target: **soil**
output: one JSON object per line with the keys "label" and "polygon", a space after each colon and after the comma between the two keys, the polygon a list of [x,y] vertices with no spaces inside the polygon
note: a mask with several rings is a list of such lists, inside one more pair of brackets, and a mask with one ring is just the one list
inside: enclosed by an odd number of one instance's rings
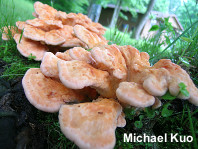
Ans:
{"label": "soil", "polygon": [[[47,133],[42,123],[39,122],[38,114],[38,110],[33,107],[29,102],[26,97],[22,86],[22,79],[20,76],[19,78],[8,80],[1,78],[0,79],[0,148],[3,149],[22,149],[26,148],[37,149],[42,149],[47,147],[47,143],[46,139]],[[3,70],[4,62],[0,61],[0,74],[2,74]]]}

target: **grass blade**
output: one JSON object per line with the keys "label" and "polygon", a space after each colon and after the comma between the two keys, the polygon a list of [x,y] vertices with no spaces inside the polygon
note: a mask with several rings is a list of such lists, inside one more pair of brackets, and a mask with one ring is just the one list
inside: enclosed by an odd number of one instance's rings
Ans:
{"label": "grass blade", "polygon": [[[198,23],[198,20],[196,21],[189,27],[181,34],[171,43],[161,52],[154,57],[157,57],[161,55],[170,47],[181,37],[188,32],[188,30],[192,28],[194,25]],[[154,58],[153,56],[151,59],[150,57],[150,60]]]}
{"label": "grass blade", "polygon": [[193,123],[192,120],[190,110],[188,105],[188,117],[190,125],[190,129],[192,134],[193,140],[193,144],[195,149],[198,149],[197,141],[196,136],[194,129]]}

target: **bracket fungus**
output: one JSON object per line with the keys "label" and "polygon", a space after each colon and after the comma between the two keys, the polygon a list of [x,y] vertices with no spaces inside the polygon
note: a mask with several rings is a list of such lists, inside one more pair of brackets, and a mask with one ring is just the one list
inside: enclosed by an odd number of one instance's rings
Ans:
{"label": "bracket fungus", "polygon": [[[87,16],[80,13],[77,14],[73,13],[68,14],[64,12],[58,11],[52,7],[46,4],[37,1],[34,4],[35,13],[34,11],[33,15],[35,18],[31,20],[27,20],[23,22],[21,21],[17,21],[16,26],[10,26],[9,29],[11,32],[13,38],[16,33],[21,33],[21,36],[29,40],[25,41],[38,41],[36,42],[31,42],[31,44],[36,44],[36,46],[40,46],[37,42],[41,43],[41,49],[45,45],[49,50],[50,52],[55,53],[59,51],[65,51],[69,48],[76,47],[82,47],[87,49],[90,48],[90,43],[84,41],[90,40],[90,36],[87,36],[83,33],[84,36],[80,36],[80,33],[74,34],[74,26],[79,25],[88,32],[85,33],[94,36],[98,39],[94,41],[94,45],[106,44],[107,40],[103,36],[106,30],[103,26],[98,23],[92,22]],[[8,29],[4,26],[2,37],[3,40],[9,40],[8,35]],[[29,53],[33,56],[35,56],[38,61],[42,59],[38,54],[30,49],[25,53]],[[24,45],[20,45],[20,49],[17,48],[23,56],[28,57],[29,55],[21,53],[21,49],[25,49],[25,47],[21,47]],[[85,30],[80,30],[83,31]]]}
{"label": "bracket fungus", "polygon": [[36,27],[45,31],[55,30],[58,29],[63,28],[63,25],[61,21],[57,20],[43,20],[36,18],[32,20],[26,20],[26,23],[32,26]]}
{"label": "bracket fungus", "polygon": [[[188,99],[189,101],[190,102],[195,105],[198,106],[198,90],[193,82],[190,77],[189,74],[178,65],[175,64],[171,62],[171,60],[166,59],[162,59],[158,61],[153,67],[157,68],[161,67],[166,69],[169,72],[170,76],[169,80],[168,81],[168,89],[171,94],[178,97],[178,98],[183,99]],[[181,94],[179,90],[179,85],[177,84],[181,83],[182,81],[186,86],[187,91],[188,89],[189,95],[190,96],[185,96]]]}
{"label": "bracket fungus", "polygon": [[[124,126],[123,123],[118,122],[119,115],[120,117],[122,113],[122,108],[121,106],[116,100],[112,99],[103,99],[100,98],[95,101],[90,103],[84,103],[72,105],[62,105],[59,112],[59,120],[61,129],[65,136],[76,143],[80,148],[93,149],[106,149],[113,148],[115,144],[115,131],[116,127],[121,126],[119,125]],[[67,115],[64,114],[67,113]]]}
{"label": "bracket fungus", "polygon": [[36,16],[40,19],[47,20],[51,20],[51,19],[53,20],[54,19],[57,12],[57,10],[50,6],[46,4],[41,3],[41,2],[38,1],[34,3],[34,8]]}
{"label": "bracket fungus", "polygon": [[147,92],[146,92],[142,86],[143,85],[138,84],[134,82],[122,82],[121,84],[120,82],[118,89],[117,88],[116,93],[117,97],[121,102],[126,103],[132,106],[137,107],[148,107],[154,104],[155,100],[155,98]]}
{"label": "bracket fungus", "polygon": [[74,32],[76,36],[86,44],[88,45],[89,49],[93,49],[91,48],[101,45],[106,45],[107,43],[107,41],[102,38],[99,37],[101,36],[97,36],[99,35],[93,32],[91,32],[81,25],[75,25],[74,28]]}
{"label": "bracket fungus", "polygon": [[22,55],[26,57],[27,57],[32,54],[32,55],[36,55],[36,56],[35,60],[40,61],[43,57],[46,51],[48,51],[48,47],[44,45],[43,46],[40,42],[31,40],[26,38],[22,36],[22,37],[20,40],[21,35],[19,34],[15,34],[14,37],[14,39],[17,44],[17,48],[18,50],[21,54]]}
{"label": "bracket fungus", "polygon": [[108,72],[100,70],[99,70],[95,68],[83,61],[74,60],[72,61],[58,61],[59,77],[61,81],[66,87],[74,89],[81,89],[89,86],[97,90],[99,94],[105,97],[113,97],[115,93],[113,92],[111,83],[109,79],[109,75]]}
{"label": "bracket fungus", "polygon": [[127,70],[125,61],[120,51],[117,47],[116,45],[112,45],[108,46],[94,47],[91,51],[91,55],[95,61],[96,67],[99,69],[104,70],[108,72],[113,76],[118,79],[125,80],[127,75]]}
{"label": "bracket fungus", "polygon": [[[181,99],[187,99],[193,104],[198,105],[198,90],[195,86],[187,73],[179,66],[173,63],[169,60],[161,60],[152,66],[150,66],[148,53],[140,52],[131,46],[101,45],[91,49],[91,51],[87,51],[81,47],[75,47],[70,49],[63,53],[59,52],[55,54],[48,52],[46,52],[42,60],[41,67],[39,70],[42,75],[51,80],[56,81],[66,88],[66,90],[71,90],[73,92],[72,97],[78,95],[76,98],[76,104],[66,104],[72,100],[53,101],[57,102],[56,111],[60,108],[59,113],[59,121],[61,129],[65,136],[71,140],[81,148],[113,148],[115,144],[115,131],[116,127],[124,127],[126,123],[125,117],[121,107],[132,106],[138,108],[152,107],[154,109],[159,108],[162,104],[160,100],[160,96],[163,96],[167,91]],[[189,92],[189,96],[184,98],[179,92],[179,82],[183,82],[187,85],[187,89]],[[31,97],[25,94],[33,105],[39,109],[33,102],[41,101],[46,102],[47,100],[45,93],[43,98]],[[43,81],[43,86],[49,86],[48,83]],[[23,84],[26,93],[27,87]],[[57,95],[64,94],[58,91]],[[30,90],[34,90],[34,85]],[[109,139],[104,139],[107,135]],[[50,112],[50,110],[43,109],[46,111]],[[31,80],[35,80],[33,76]],[[57,88],[55,84],[53,88]],[[65,92],[66,97],[67,92]]]}
{"label": "bracket fungus", "polygon": [[24,90],[26,96],[32,105],[33,105],[40,110],[47,112],[58,112],[60,108],[61,105],[68,102],[76,102],[83,101],[84,97],[76,92],[70,89],[65,87],[61,82],[52,78],[47,77],[43,75],[39,68],[32,68],[28,70],[23,78],[22,83]]}
{"label": "bracket fungus", "polygon": [[50,52],[46,52],[42,59],[42,64],[41,62],[40,68],[42,72],[45,76],[50,77],[59,78],[59,75],[58,68],[57,64],[60,59],[54,55],[54,54]]}
{"label": "bracket fungus", "polygon": [[[161,106],[160,98],[168,91],[173,95],[180,99],[186,99],[193,104],[198,106],[198,90],[190,78],[187,72],[177,65],[166,59],[161,60],[152,66],[149,64],[149,56],[146,52],[141,52],[129,45],[124,46],[108,45],[106,40],[103,36],[105,32],[105,28],[98,23],[94,23],[86,16],[80,13],[67,13],[59,11],[47,5],[37,1],[34,5],[35,12],[33,14],[35,19],[22,22],[20,21],[16,22],[16,27],[4,28],[3,39],[9,41],[7,34],[9,29],[17,44],[17,48],[22,55],[26,57],[30,55],[36,56],[36,60],[42,60],[40,68],[32,68],[27,71],[22,81],[23,87],[27,98],[31,104],[40,110],[47,112],[59,112],[59,120],[62,131],[66,137],[73,141],[81,148],[113,148],[115,144],[115,129],[118,127],[124,127],[126,123],[125,117],[123,111],[124,106],[132,106],[138,108],[143,108],[151,106],[156,109]],[[185,96],[180,93],[179,85],[182,81],[185,84],[190,96]]]}

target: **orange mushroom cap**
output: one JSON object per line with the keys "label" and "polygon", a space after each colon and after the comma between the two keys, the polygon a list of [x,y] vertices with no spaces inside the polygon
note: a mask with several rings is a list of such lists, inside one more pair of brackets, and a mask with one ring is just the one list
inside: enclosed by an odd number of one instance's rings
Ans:
{"label": "orange mushroom cap", "polygon": [[23,36],[29,39],[36,41],[45,41],[45,34],[46,32],[38,28],[34,27],[30,25],[25,25],[24,27]]}
{"label": "orange mushroom cap", "polygon": [[94,102],[90,103],[85,103],[70,105],[62,105],[60,110],[59,113],[59,121],[61,129],[64,135],[76,144],[79,148],[93,149],[106,149],[113,148],[115,144],[116,139],[115,136],[115,130],[117,126],[117,120],[120,115],[121,115],[122,109],[121,105],[119,103],[112,99],[99,99]]}
{"label": "orange mushroom cap", "polygon": [[36,18],[32,20],[26,20],[26,23],[33,26],[43,30],[45,31],[49,31],[51,30],[63,28],[62,22],[58,20],[43,20]]}
{"label": "orange mushroom cap", "polygon": [[40,42],[31,40],[26,38],[23,35],[20,41],[21,34],[15,34],[14,39],[17,44],[17,48],[20,53],[24,56],[27,57],[31,55],[34,56],[36,56],[35,60],[38,61],[40,61],[43,57],[46,51],[48,51],[48,49],[44,44],[43,46]]}
{"label": "orange mushroom cap", "polygon": [[52,20],[54,19],[57,12],[57,10],[50,6],[46,4],[41,3],[41,2],[38,1],[34,3],[34,6],[35,12],[39,19],[49,20],[53,19]]}
{"label": "orange mushroom cap", "polygon": [[65,39],[61,36],[59,34],[57,30],[52,30],[50,31],[45,33],[45,43],[49,45],[60,45],[64,43],[65,41]]}
{"label": "orange mushroom cap", "polygon": [[59,78],[58,68],[57,64],[60,59],[54,55],[54,54],[50,52],[46,52],[44,56],[43,57],[42,62],[40,66],[41,71],[45,76],[50,77]]}
{"label": "orange mushroom cap", "polygon": [[116,45],[110,45],[106,46],[94,47],[91,51],[91,55],[95,61],[96,65],[99,69],[108,71],[110,74],[119,79],[125,80],[127,76],[127,70],[125,60]]}
{"label": "orange mushroom cap", "polygon": [[70,61],[73,60],[69,54],[69,50],[65,51],[64,53],[60,52],[58,52],[54,55],[57,57],[61,59],[66,61]]}
{"label": "orange mushroom cap", "polygon": [[68,50],[69,52],[69,54],[73,60],[77,60],[84,61],[89,64],[93,62],[93,60],[91,56],[91,53],[83,48],[81,47],[75,47],[73,48]]}
{"label": "orange mushroom cap", "polygon": [[102,39],[103,38],[101,38],[95,33],[89,31],[84,27],[81,25],[75,25],[74,28],[74,32],[77,37],[86,44],[87,44],[90,49],[97,46],[103,45],[107,45],[107,41]]}
{"label": "orange mushroom cap", "polygon": [[[170,61],[172,60],[165,59],[161,59],[152,67],[157,68],[164,68],[169,71],[170,77],[168,81],[169,85],[168,87],[170,94],[176,96],[181,99],[188,99],[189,101],[190,102],[197,106],[198,106],[198,90],[191,79],[187,72],[180,67],[180,66],[175,64]],[[189,95],[190,96],[184,96],[184,95],[180,93],[179,83],[180,83],[183,82],[186,86],[187,91],[188,89]]]}
{"label": "orange mushroom cap", "polygon": [[113,87],[110,80],[108,72],[96,69],[89,64],[83,61],[74,60],[72,61],[67,61],[59,60],[58,63],[59,77],[62,83],[67,87],[73,89],[81,89],[89,86],[96,89],[98,93],[104,97],[113,97],[115,96],[115,92],[113,91]]}
{"label": "orange mushroom cap", "polygon": [[47,77],[44,76],[39,68],[30,68],[26,73],[23,78],[22,83],[24,90],[26,96],[30,103],[36,107],[38,109],[47,112],[58,112],[58,109],[59,111],[61,105],[68,102],[77,102],[81,101],[85,98],[74,91],[65,87],[62,83],[54,79]]}
{"label": "orange mushroom cap", "polygon": [[118,100],[124,103],[126,103],[132,106],[137,107],[148,107],[154,104],[155,100],[155,98],[151,95],[146,92],[142,86],[142,85],[132,82],[122,82],[121,84],[120,82],[118,89],[117,87],[116,93]]}
{"label": "orange mushroom cap", "polygon": [[59,35],[65,39],[65,42],[59,46],[63,47],[83,47],[87,48],[87,45],[85,44],[79,39],[74,35],[73,27],[68,25],[63,25],[63,28],[58,30]]}

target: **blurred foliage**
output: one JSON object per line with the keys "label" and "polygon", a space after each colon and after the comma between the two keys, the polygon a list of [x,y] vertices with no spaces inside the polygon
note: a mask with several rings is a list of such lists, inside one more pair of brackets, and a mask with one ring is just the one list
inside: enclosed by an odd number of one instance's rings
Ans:
{"label": "blurred foliage", "polygon": [[176,14],[179,20],[183,26],[185,28],[194,22],[198,19],[198,3],[197,5],[196,0],[192,0],[182,1],[182,3],[177,0],[170,0],[169,11],[171,13],[172,13]]}
{"label": "blurred foliage", "polygon": [[[69,13],[71,12],[76,13],[82,13],[86,14],[87,13],[87,9],[89,5],[89,0],[38,0],[41,2],[49,5],[54,7],[55,9]],[[34,1],[38,1],[36,0],[31,0]]]}
{"label": "blurred foliage", "polygon": [[[136,17],[137,17],[137,13],[145,13],[149,2],[149,0],[140,0],[136,1],[132,0],[122,0],[122,1],[121,5],[124,10],[126,11],[126,10],[130,11],[133,16]],[[156,1],[155,5],[153,10],[163,12],[168,12],[169,1],[165,0],[161,0],[159,1],[160,0]],[[100,1],[100,4],[104,7],[106,7],[108,3],[113,4],[117,5],[116,4],[117,0],[109,0],[105,1],[105,2],[104,4],[104,0],[97,0],[98,4]]]}
{"label": "blurred foliage", "polygon": [[32,13],[34,11],[33,7],[33,3],[29,1],[25,0],[19,0],[21,1],[15,0],[0,0],[0,28],[4,26],[13,25],[15,25],[15,22],[18,21],[24,21],[28,19],[32,19],[33,18]]}

